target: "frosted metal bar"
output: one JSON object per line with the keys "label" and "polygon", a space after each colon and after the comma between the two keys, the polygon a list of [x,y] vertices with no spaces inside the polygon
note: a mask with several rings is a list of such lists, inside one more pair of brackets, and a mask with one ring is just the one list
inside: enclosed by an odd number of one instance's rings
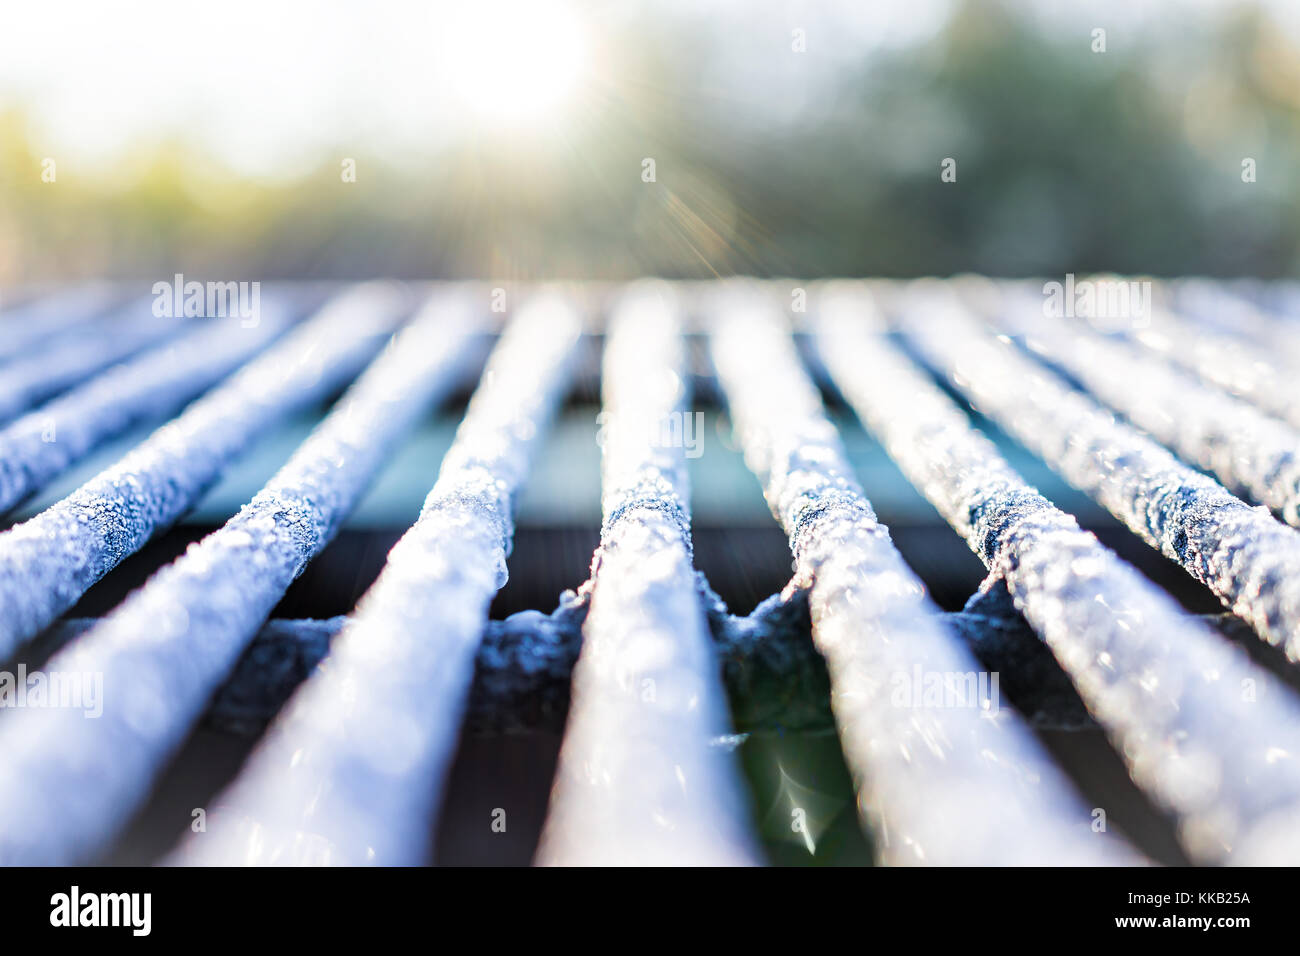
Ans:
{"label": "frosted metal bar", "polygon": [[1090,814],[1017,717],[997,702],[991,679],[943,628],[920,583],[896,551],[850,470],[839,438],[795,352],[792,340],[766,304],[735,293],[721,299],[710,349],[749,464],[762,483],[770,507],[790,537],[798,583],[809,584],[814,640],[826,659],[832,682],[832,703],[847,762],[859,787],[859,807],[886,862],[898,864],[1057,864],[1125,860],[1125,851],[1090,829]]}
{"label": "frosted metal bar", "polygon": [[537,862],[543,865],[746,865],[758,862],[750,816],[729,755],[709,741],[731,731],[692,564],[685,443],[695,419],[686,407],[685,366],[678,311],[670,286],[631,288],[616,310],[608,332],[603,372],[602,538],[593,562],[591,605],[573,681],[573,701]]}
{"label": "frosted metal bar", "polygon": [[976,405],[1076,486],[1093,497],[1146,542],[1174,560],[1213,591],[1229,608],[1247,620],[1269,642],[1283,648],[1293,660],[1300,654],[1300,534],[1274,519],[1265,509],[1249,507],[1209,477],[1176,459],[1169,451],[1107,411],[1010,343],[987,334],[946,295],[918,293],[906,307],[906,333],[932,366],[945,373]]}
{"label": "frosted metal bar", "polygon": [[1132,337],[1147,350],[1196,374],[1204,382],[1213,384],[1296,428],[1300,428],[1300,364],[1275,350],[1267,350],[1239,337],[1216,331],[1203,324],[1190,321],[1172,312],[1157,310],[1148,326],[1135,330]]}
{"label": "frosted metal bar", "polygon": [[139,423],[167,418],[262,349],[286,328],[292,304],[282,297],[266,297],[258,326],[245,329],[236,318],[205,320],[176,340],[146,351],[111,368],[0,429],[0,513],[8,511],[108,439]]}
{"label": "frosted metal bar", "polygon": [[408,310],[406,296],[396,287],[366,284],[338,296],[317,315],[157,431],[125,457],[40,514],[0,534],[0,659],[8,659],[16,648],[72,606],[88,588],[161,529],[176,521],[218,479],[227,465],[259,435],[294,410],[311,405],[354,376]]}
{"label": "frosted metal bar", "polygon": [[160,318],[151,314],[151,299],[143,298],[109,314],[83,323],[73,332],[12,358],[0,368],[0,421],[7,420],[71,386],[143,349],[168,339],[191,327],[195,319]]}
{"label": "frosted metal bar", "polygon": [[35,347],[79,335],[84,331],[80,326],[87,326],[124,298],[125,290],[120,284],[97,281],[81,283],[68,288],[41,293],[33,299],[20,302],[0,312],[0,363],[19,356]]}
{"label": "frosted metal bar", "polygon": [[473,678],[475,657],[492,596],[506,582],[506,559],[513,534],[512,503],[565,388],[580,323],[576,311],[562,299],[546,296],[525,305],[500,340],[417,522],[394,547],[381,574],[335,642],[326,669],[304,685],[209,819],[208,832],[192,836],[176,856],[185,863],[292,865],[417,864],[425,861],[432,841],[430,833]]}
{"label": "frosted metal bar", "polygon": [[88,721],[75,709],[19,710],[0,725],[0,747],[8,771],[0,780],[0,863],[53,863],[87,859],[104,846],[148,795],[155,778],[292,581],[333,536],[405,432],[461,379],[470,356],[475,312],[454,292],[435,298],[386,348],[260,493],[233,518],[160,571],[95,628],[46,664],[49,671],[101,675],[105,694],[102,717]]}
{"label": "frosted metal bar", "polygon": [[[1198,333],[1204,325],[1218,330],[1215,336],[1234,340],[1244,347],[1262,349],[1275,359],[1290,367],[1300,366],[1300,344],[1294,338],[1294,316],[1275,314],[1253,302],[1243,290],[1230,288],[1227,281],[1201,278],[1186,278],[1169,282],[1174,308],[1198,320]],[[1271,299],[1273,308],[1286,308],[1286,282],[1274,281],[1263,287],[1266,299]],[[1156,328],[1161,317],[1158,312],[1152,325]],[[1192,347],[1194,339],[1182,344]]]}
{"label": "frosted metal bar", "polygon": [[[1300,431],[1153,355],[1133,343],[1114,339],[1073,323],[1038,316],[1020,322],[1027,346],[1050,363],[1063,369],[1100,400],[1186,460],[1215,473],[1226,486],[1279,512],[1290,525],[1300,524]],[[1018,296],[1007,303],[1013,313],[1025,304]]]}
{"label": "frosted metal bar", "polygon": [[[1179,837],[1190,856],[1201,863],[1277,864],[1277,848],[1300,841],[1300,781],[1300,704],[1282,683],[1251,663],[1243,651],[1179,609],[1172,600],[1024,482],[985,437],[971,427],[966,415],[894,346],[868,329],[882,327],[869,297],[843,289],[823,297],[817,341],[820,354],[842,393],[906,474],[991,570],[984,589],[1004,581],[1021,613],[1042,636],[1112,740],[1136,782],[1177,819]],[[1076,350],[1071,358],[1101,358]]]}

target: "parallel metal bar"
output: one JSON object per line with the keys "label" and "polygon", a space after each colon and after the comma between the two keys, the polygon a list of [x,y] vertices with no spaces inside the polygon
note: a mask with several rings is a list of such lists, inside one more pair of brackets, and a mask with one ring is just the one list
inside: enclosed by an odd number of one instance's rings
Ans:
{"label": "parallel metal bar", "polygon": [[101,718],[88,722],[75,710],[22,710],[0,725],[0,747],[8,770],[0,782],[0,863],[54,863],[88,859],[105,845],[146,797],[155,778],[292,581],[332,537],[406,431],[461,379],[470,356],[475,313],[460,294],[437,296],[364,373],[265,488],[231,520],[160,571],[93,630],[47,664],[50,671],[101,674],[106,697]]}
{"label": "parallel metal bar", "polygon": [[[1269,506],[1292,525],[1300,525],[1300,432],[1291,426],[1129,342],[1113,339],[1075,324],[1042,318],[1041,312],[1020,326],[1027,346],[1046,361],[1066,371],[1096,397],[1189,462],[1213,472],[1228,488]],[[1013,316],[1024,305],[1014,296],[1008,304]]]}
{"label": "parallel metal bar", "polygon": [[[832,701],[847,760],[859,786],[859,806],[886,862],[921,864],[1058,864],[1124,860],[1124,850],[1089,828],[1090,814],[1017,717],[999,706],[989,682],[979,689],[979,666],[942,627],[922,585],[896,551],[853,476],[837,434],[795,352],[791,338],[771,314],[768,302],[723,299],[711,343],[713,357],[749,464],[761,481],[770,507],[790,536],[798,583],[809,585],[814,639],[826,659],[832,680]],[[971,696],[925,692],[925,687],[954,688],[976,684]]]}
{"label": "parallel metal bar", "polygon": [[1211,589],[1232,610],[1246,619],[1267,642],[1284,648],[1290,658],[1300,657],[1300,534],[1274,519],[1265,509],[1248,506],[1209,477],[1176,459],[1169,451],[1114,416],[1010,343],[990,336],[947,295],[918,292],[905,307],[907,335],[932,366],[950,378],[975,404],[1077,487],[1091,495],[1133,531]]}
{"label": "parallel metal bar", "polygon": [[267,296],[258,326],[245,329],[236,319],[212,319],[181,335],[179,339],[146,351],[107,370],[56,399],[37,408],[0,429],[0,513],[8,511],[108,439],[142,422],[164,420],[261,350],[286,328],[292,306],[286,297]]}
{"label": "parallel metal bar", "polygon": [[1219,332],[1170,312],[1158,311],[1149,326],[1135,331],[1132,336],[1147,349],[1196,374],[1205,382],[1213,384],[1300,429],[1300,363],[1290,361],[1283,355],[1268,351],[1236,336]]}
{"label": "parallel metal bar", "polygon": [[[1198,326],[1210,326],[1219,329],[1218,335],[1234,340],[1246,347],[1264,350],[1272,359],[1290,367],[1300,366],[1300,344],[1293,335],[1294,325],[1287,317],[1273,313],[1253,302],[1245,290],[1229,288],[1226,281],[1200,278],[1187,278],[1168,283],[1174,308],[1198,319]],[[1264,299],[1272,299],[1271,308],[1286,308],[1288,297],[1285,282],[1275,281],[1263,287]]]}
{"label": "parallel metal bar", "polygon": [[126,296],[123,285],[98,281],[82,283],[59,291],[40,294],[30,301],[22,301],[0,313],[0,363],[22,355],[45,341],[45,345],[82,334],[86,325],[97,319]]}
{"label": "parallel metal bar", "polygon": [[890,343],[865,328],[876,314],[869,297],[841,290],[821,299],[819,350],[839,389],[903,470],[992,571],[984,588],[1005,581],[1018,609],[1040,633],[1110,737],[1137,783],[1177,817],[1179,836],[1190,857],[1203,863],[1277,864],[1277,842],[1300,838],[1278,822],[1300,808],[1300,704],[1280,681],[1251,664],[1244,653],[1183,612],[1165,595],[1024,482],[959,408]]}
{"label": "parallel metal bar", "polygon": [[684,437],[694,420],[686,408],[685,367],[677,304],[669,286],[632,288],[618,307],[607,335],[603,374],[602,537],[592,565],[591,606],[583,629],[584,643],[573,678],[573,701],[537,862],[543,865],[746,865],[758,862],[751,819],[729,755],[709,741],[729,732],[725,703],[693,571]]}
{"label": "parallel metal bar", "polygon": [[320,313],[161,428],[121,460],[51,507],[0,535],[0,660],[9,658],[16,648],[68,609],[94,583],[158,531],[178,519],[254,439],[293,410],[311,405],[354,376],[408,310],[407,298],[397,287],[367,284],[340,295]]}
{"label": "parallel metal bar", "polygon": [[138,299],[102,317],[81,324],[75,329],[4,363],[0,380],[0,421],[7,420],[143,349],[151,347],[192,327],[195,319],[160,318],[151,313],[151,298]]}
{"label": "parallel metal bar", "polygon": [[207,833],[193,836],[177,854],[178,861],[217,864],[415,864],[424,862],[432,842],[430,832],[458,735],[489,603],[506,579],[506,560],[513,534],[512,503],[564,390],[580,324],[577,313],[563,300],[548,297],[525,305],[501,338],[418,520],[391,551],[385,567],[334,644],[327,668],[304,685],[209,819]]}

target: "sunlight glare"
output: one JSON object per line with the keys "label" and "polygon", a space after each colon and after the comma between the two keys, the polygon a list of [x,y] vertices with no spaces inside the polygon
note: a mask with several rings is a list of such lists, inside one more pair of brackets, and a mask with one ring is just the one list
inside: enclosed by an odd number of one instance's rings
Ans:
{"label": "sunlight glare", "polygon": [[439,22],[443,56],[442,64],[449,90],[460,108],[481,123],[505,122],[512,125],[555,122],[572,100],[585,65],[586,39],[582,26],[571,5],[560,0],[474,0],[460,5]]}

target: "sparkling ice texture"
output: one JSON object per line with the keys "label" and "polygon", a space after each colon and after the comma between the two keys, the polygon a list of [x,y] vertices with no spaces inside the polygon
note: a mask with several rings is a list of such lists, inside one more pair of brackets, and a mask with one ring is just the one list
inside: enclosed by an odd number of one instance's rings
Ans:
{"label": "sparkling ice texture", "polygon": [[9,510],[103,442],[141,422],[165,419],[261,350],[286,327],[290,305],[283,296],[266,298],[258,326],[245,329],[238,318],[205,320],[175,340],[132,357],[0,429],[0,513]]}
{"label": "sparkling ice texture", "polygon": [[5,754],[7,772],[0,780],[0,863],[66,863],[89,856],[109,839],[144,800],[157,773],[180,743],[288,586],[332,537],[404,433],[462,377],[465,357],[472,352],[465,312],[438,297],[385,349],[261,492],[227,523],[156,574],[102,622],[49,662],[49,670],[103,674],[103,716],[89,721],[74,709],[18,710],[0,725],[0,751]]}
{"label": "sparkling ice texture", "polygon": [[317,401],[354,376],[406,312],[406,296],[384,285],[366,285],[342,294],[315,317],[158,430],[125,457],[40,514],[0,535],[0,659],[8,659],[16,648],[70,608],[93,583],[193,506],[233,459],[280,418]]}
{"label": "sparkling ice texture", "polygon": [[928,706],[923,698],[897,693],[912,675],[976,674],[980,666],[943,628],[920,583],[899,555],[852,474],[838,436],[798,358],[791,338],[763,302],[723,294],[711,352],[750,466],[761,479],[769,505],[789,535],[797,569],[795,583],[809,584],[814,638],[827,661],[832,681],[832,701],[847,761],[859,786],[859,804],[885,862],[896,864],[1072,864],[1133,861],[1121,843],[1090,831],[1091,816],[1015,714],[989,700],[986,707]]}
{"label": "sparkling ice texture", "polygon": [[506,581],[506,560],[513,534],[512,504],[566,385],[580,324],[576,311],[559,298],[545,297],[526,304],[501,337],[416,524],[395,544],[381,573],[334,644],[325,669],[303,686],[220,804],[206,834],[191,840],[177,855],[183,862],[284,865],[412,865],[424,862],[431,844],[430,827],[456,743],[490,599]]}
{"label": "sparkling ice texture", "polygon": [[1300,431],[1250,404],[1164,361],[1159,355],[1062,320],[1043,320],[1041,315],[1026,329],[1028,346],[1084,385],[1092,394],[1186,460],[1215,473],[1226,486],[1277,511],[1290,525],[1300,525]]}
{"label": "sparkling ice texture", "polygon": [[1005,581],[1018,609],[1044,639],[1123,758],[1136,782],[1176,817],[1180,840],[1194,861],[1254,864],[1281,863],[1280,849],[1297,847],[1295,810],[1300,809],[1300,705],[1286,686],[1251,663],[1245,652],[1185,613],[1167,596],[1029,486],[1008,465],[991,442],[972,428],[965,414],[894,346],[865,327],[874,312],[869,297],[844,293],[823,302],[818,348],[840,390],[908,476],[991,569],[984,589]]}
{"label": "sparkling ice texture", "polygon": [[1300,655],[1300,534],[1275,519],[1265,508],[1249,506],[1209,477],[1176,459],[1168,450],[1106,410],[1012,344],[987,334],[947,296],[916,297],[907,306],[906,332],[931,365],[945,373],[976,405],[1077,487],[1091,495],[1124,524],[1211,589],[1233,611],[1247,620],[1270,643],[1283,647],[1293,659]]}
{"label": "sparkling ice texture", "polygon": [[554,865],[734,865],[758,862],[749,815],[728,754],[708,742],[729,732],[725,701],[692,567],[684,449],[671,439],[674,416],[685,415],[684,356],[671,288],[634,286],[615,312],[608,334],[604,366],[603,526],[601,544],[592,564],[591,603],[573,683],[572,706],[538,861]]}

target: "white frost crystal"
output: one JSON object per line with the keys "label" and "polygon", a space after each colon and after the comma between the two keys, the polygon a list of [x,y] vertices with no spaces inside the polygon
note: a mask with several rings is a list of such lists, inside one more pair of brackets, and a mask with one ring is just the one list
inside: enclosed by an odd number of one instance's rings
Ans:
{"label": "white frost crystal", "polygon": [[[437,299],[372,364],[270,482],[232,519],[159,571],[96,626],[49,662],[49,670],[102,675],[105,699],[101,718],[89,721],[72,709],[18,710],[0,723],[0,747],[7,771],[0,778],[0,864],[55,864],[84,860],[113,836],[149,793],[153,781],[292,581],[329,541],[407,429],[455,384],[472,349],[463,314]],[[249,382],[269,390],[264,369]],[[392,739],[375,741],[379,753]]]}
{"label": "white frost crystal", "polygon": [[387,286],[365,284],[338,296],[318,314],[158,430],[125,457],[40,514],[0,535],[0,659],[8,659],[16,648],[68,610],[92,584],[191,508],[239,454],[277,421],[298,408],[307,407],[356,374],[406,312],[406,298]]}
{"label": "white frost crystal", "polygon": [[932,366],[942,371],[984,412],[1081,490],[1089,494],[1133,531],[1211,589],[1230,609],[1247,620],[1269,642],[1284,649],[1293,660],[1300,655],[1300,533],[1276,520],[1264,507],[1252,507],[1130,425],[1124,423],[1009,342],[986,333],[946,295],[916,295],[907,306],[906,333]]}
{"label": "white frost crystal", "polygon": [[513,534],[512,503],[567,383],[570,361],[580,328],[577,312],[563,299],[545,297],[525,305],[499,341],[417,522],[391,550],[384,568],[332,646],[326,667],[301,688],[221,802],[225,809],[209,820],[208,832],[181,849],[182,861],[214,864],[321,865],[415,865],[426,861],[432,822],[456,743],[489,603],[506,579],[506,560]]}
{"label": "white frost crystal", "polygon": [[602,380],[607,421],[604,431],[602,499],[604,515],[601,546],[594,559],[590,612],[584,625],[584,642],[573,680],[573,701],[539,859],[546,864],[736,865],[757,862],[753,827],[728,755],[708,742],[729,733],[725,702],[692,566],[684,448],[671,441],[673,417],[683,415],[685,364],[675,305],[668,287],[650,286],[631,289],[616,311],[608,335]]}
{"label": "white frost crystal", "polygon": [[985,437],[972,428],[965,414],[894,346],[862,326],[874,313],[870,298],[844,290],[823,300],[818,349],[841,391],[908,476],[992,571],[985,587],[1004,581],[1018,608],[1051,649],[1097,720],[1104,726],[1137,783],[1176,817],[1181,841],[1191,857],[1202,862],[1266,863],[1275,861],[1276,841],[1300,836],[1274,824],[1278,811],[1300,810],[1300,704],[1282,683],[1250,663],[1248,655],[1185,613],[1167,596],[1024,482]]}
{"label": "white frost crystal", "polygon": [[853,476],[839,438],[795,352],[792,338],[773,316],[768,301],[725,291],[719,298],[711,352],[749,464],[762,481],[770,507],[788,533],[796,562],[796,582],[810,584],[814,639],[826,659],[832,680],[832,703],[847,760],[859,786],[859,805],[885,862],[896,864],[1053,864],[1119,862],[1131,859],[1122,847],[1089,829],[1090,815],[1017,716],[989,699],[974,708],[930,703],[919,695],[899,695],[911,675],[976,675],[981,667],[944,629],[921,584],[896,550]]}

